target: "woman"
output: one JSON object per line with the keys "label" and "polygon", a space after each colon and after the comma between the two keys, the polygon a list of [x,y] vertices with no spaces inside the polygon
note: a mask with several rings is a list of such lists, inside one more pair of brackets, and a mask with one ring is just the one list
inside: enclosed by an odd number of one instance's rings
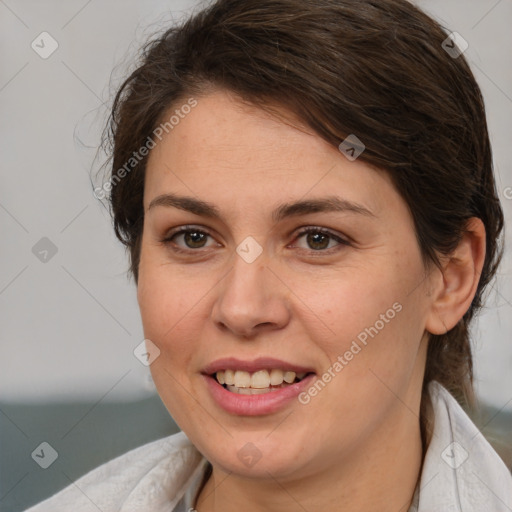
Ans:
{"label": "woman", "polygon": [[141,64],[116,95],[111,118],[112,172],[107,186],[96,188],[96,197],[108,190],[117,237],[129,248],[153,380],[163,402],[183,432],[132,451],[96,469],[30,511],[60,510],[245,511],[500,511],[512,510],[511,473],[463,411],[474,404],[469,327],[499,262],[503,215],[496,193],[484,107],[480,91],[462,54],[461,41],[405,0],[243,0],[220,0],[146,46]]}

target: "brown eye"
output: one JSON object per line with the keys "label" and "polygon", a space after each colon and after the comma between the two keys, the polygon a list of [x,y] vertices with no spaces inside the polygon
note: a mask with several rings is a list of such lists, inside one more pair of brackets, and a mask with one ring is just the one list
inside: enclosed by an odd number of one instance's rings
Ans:
{"label": "brown eye", "polygon": [[207,235],[199,231],[187,231],[183,233],[183,239],[188,247],[193,248],[199,248],[203,247],[206,240]]}
{"label": "brown eye", "polygon": [[[191,227],[185,227],[166,236],[162,241],[163,244],[176,245],[176,250],[191,250],[204,248],[208,237],[212,237],[208,233],[197,228]],[[182,243],[177,243],[176,240],[182,240]]]}
{"label": "brown eye", "polygon": [[327,252],[327,249],[331,249],[333,246],[329,246],[331,241],[335,241],[339,247],[339,245],[351,245],[348,241],[328,231],[317,228],[307,228],[297,235],[297,239],[304,237],[308,246],[306,249],[310,249],[313,251]]}

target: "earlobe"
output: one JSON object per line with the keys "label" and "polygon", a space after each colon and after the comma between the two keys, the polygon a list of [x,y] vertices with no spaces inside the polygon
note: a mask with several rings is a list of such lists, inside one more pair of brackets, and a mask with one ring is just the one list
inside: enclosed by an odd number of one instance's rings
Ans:
{"label": "earlobe", "polygon": [[454,327],[468,310],[475,295],[484,263],[486,250],[486,237],[485,228],[481,219],[473,217],[467,221],[466,230],[457,248],[442,261],[442,281],[433,296],[433,303],[427,319],[426,330],[432,334],[442,335]]}

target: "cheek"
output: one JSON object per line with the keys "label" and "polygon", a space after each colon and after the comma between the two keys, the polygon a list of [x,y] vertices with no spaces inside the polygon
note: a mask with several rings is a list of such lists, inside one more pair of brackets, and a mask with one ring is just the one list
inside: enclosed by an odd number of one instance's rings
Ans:
{"label": "cheek", "polygon": [[167,332],[171,334],[188,315],[193,315],[197,306],[205,292],[207,284],[204,280],[189,278],[179,267],[170,265],[157,250],[150,248],[143,248],[139,271],[139,281],[137,293],[137,297],[145,332],[148,336],[152,334],[160,338]]}
{"label": "cheek", "polygon": [[139,273],[139,282],[137,294],[144,332],[144,337],[156,344],[160,350],[160,355],[150,366],[152,377],[159,395],[173,419],[182,429],[188,425],[188,417],[193,414],[194,404],[186,390],[190,390],[192,386],[186,371],[191,366],[194,355],[197,350],[197,342],[200,338],[200,324],[197,320],[201,298],[204,294],[198,285],[182,277],[168,266],[152,259],[149,255],[141,263]]}
{"label": "cheek", "polygon": [[[309,323],[308,337],[319,345],[326,356],[324,362],[326,369],[342,357],[343,373],[349,373],[351,378],[369,384],[368,379],[376,380],[370,373],[370,369],[394,386],[407,379],[414,366],[419,344],[423,335],[425,316],[425,306],[420,286],[413,293],[422,269],[412,264],[409,268],[386,265],[384,273],[377,268],[348,273],[328,286],[317,286],[311,294],[311,284],[302,283],[303,293],[298,289],[296,294],[303,297],[309,287],[308,304],[310,310],[318,314],[317,318],[310,316],[314,320]],[[338,364],[338,374],[342,371]]]}
{"label": "cheek", "polygon": [[207,308],[208,298],[216,280],[203,273],[193,276],[190,269],[183,270],[176,266],[172,266],[158,255],[147,254],[140,266],[139,275],[139,283],[137,294],[145,338],[150,339],[160,350],[160,355],[150,367],[158,392],[162,397],[170,393],[164,402],[169,404],[180,399],[180,393],[183,387],[190,388],[190,368],[196,368],[198,351],[201,345],[201,340],[205,338],[204,329],[209,317]]}
{"label": "cheek", "polygon": [[344,349],[344,345],[357,338],[363,341],[369,336],[368,331],[375,332],[375,328],[379,333],[389,330],[389,326],[400,321],[399,316],[403,305],[406,286],[402,284],[393,270],[388,267],[386,272],[362,267],[358,269],[352,268],[346,272],[338,273],[334,280],[332,274],[324,279],[313,279],[294,275],[294,293],[299,297],[305,297],[301,315],[302,321],[310,317],[310,321],[305,323],[311,327],[316,326],[316,335],[309,333],[312,340],[324,338],[335,349]]}

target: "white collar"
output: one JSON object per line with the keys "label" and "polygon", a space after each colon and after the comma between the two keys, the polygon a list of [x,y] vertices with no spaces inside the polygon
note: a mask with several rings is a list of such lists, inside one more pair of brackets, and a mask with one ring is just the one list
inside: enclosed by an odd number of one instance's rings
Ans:
{"label": "white collar", "polygon": [[[505,464],[470,419],[452,395],[439,382],[431,382],[429,386],[434,414],[434,430],[425,457],[419,484],[408,512],[512,512],[512,477]],[[156,466],[144,475],[123,503],[120,512],[134,512],[142,510],[151,510],[157,512],[187,512],[192,509],[209,463],[190,442],[184,432],[168,437],[169,445],[164,443],[160,449],[169,451],[169,457],[163,457]]]}
{"label": "white collar", "polygon": [[434,426],[432,438],[426,452],[420,480],[410,512],[480,512],[484,511],[497,512],[512,512],[512,476],[504,463],[455,399],[442,385],[435,381],[430,383],[429,387],[434,413]]}

